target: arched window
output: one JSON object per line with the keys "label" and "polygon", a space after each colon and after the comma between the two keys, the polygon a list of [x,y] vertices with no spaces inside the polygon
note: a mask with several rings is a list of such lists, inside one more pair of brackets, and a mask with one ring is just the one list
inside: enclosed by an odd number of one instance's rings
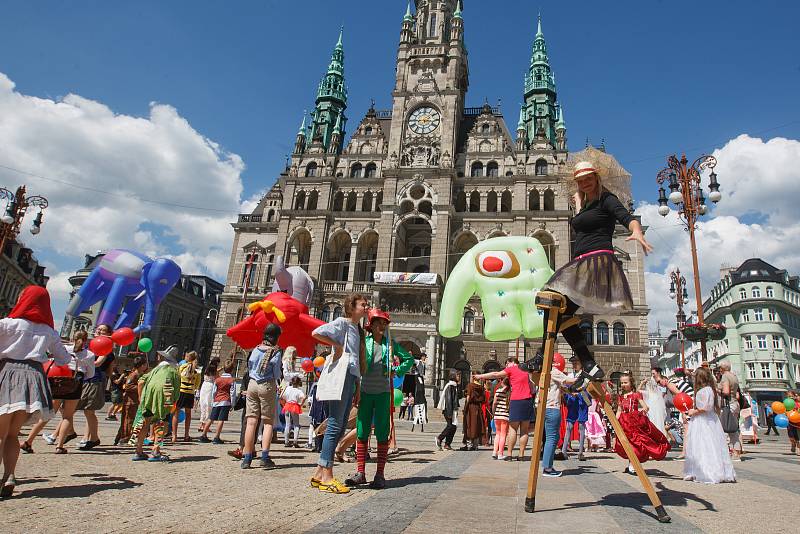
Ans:
{"label": "arched window", "polygon": [[544,192],[544,211],[551,211],[555,210],[554,192],[549,189]]}
{"label": "arched window", "polygon": [[333,318],[334,320],[339,318],[343,316],[343,311],[342,307],[337,305],[334,309],[333,312]]}
{"label": "arched window", "polygon": [[529,193],[528,203],[528,207],[529,211],[538,211],[541,209],[540,204],[540,196],[538,190],[532,189]]}
{"label": "arched window", "polygon": [[332,211],[342,211],[344,202],[344,193],[340,191],[335,194],[334,199]]}
{"label": "arched window", "polygon": [[371,126],[367,126],[364,131],[365,135],[372,135],[373,131],[373,129]]}
{"label": "arched window", "polygon": [[497,193],[494,191],[490,191],[487,196],[487,212],[497,212]]}
{"label": "arched window", "polygon": [[754,298],[760,298],[760,288],[756,286],[754,286],[751,291],[753,299]]}
{"label": "arched window", "polygon": [[430,16],[430,24],[429,37],[436,37],[437,35],[437,14],[433,12]]}
{"label": "arched window", "polygon": [[474,333],[475,321],[475,316],[474,312],[470,309],[465,309],[462,321],[462,334],[470,334]]}
{"label": "arched window", "polygon": [[380,204],[381,206],[383,200],[383,196],[382,191],[379,191],[376,196],[375,207],[375,211],[380,211]]}
{"label": "arched window", "polygon": [[301,190],[301,191],[297,193],[295,200],[295,210],[303,210],[305,205],[305,192]]}
{"label": "arched window", "polygon": [[486,171],[486,175],[492,177],[497,177],[499,173],[499,170],[497,162],[492,161],[487,164]]}
{"label": "arched window", "polygon": [[613,339],[614,345],[625,345],[626,343],[625,325],[621,322],[617,322],[613,324]]}
{"label": "arched window", "polygon": [[547,175],[548,171],[548,165],[545,159],[538,159],[535,163],[535,175],[539,176],[543,176]]}
{"label": "arched window", "polygon": [[463,191],[459,191],[456,195],[455,203],[454,204],[456,212],[466,212],[466,193]]}
{"label": "arched window", "polygon": [[357,193],[354,191],[350,191],[347,197],[346,211],[356,211],[357,197]]}
{"label": "arched window", "polygon": [[597,345],[609,345],[609,328],[607,323],[603,322],[598,322],[596,328],[596,333],[597,337],[596,340]]}
{"label": "arched window", "polygon": [[245,255],[245,261],[242,274],[241,285],[253,288],[255,284],[259,257],[257,253],[250,253]]}
{"label": "arched window", "polygon": [[589,321],[583,321],[580,325],[580,329],[583,334],[585,343],[588,345],[593,345],[594,341],[592,323]]}
{"label": "arched window", "polygon": [[485,124],[482,124],[480,132],[482,133],[480,134],[489,134],[490,132],[490,125],[487,123],[483,123]]}
{"label": "arched window", "polygon": [[471,167],[470,177],[482,177],[483,175],[483,164],[480,162],[474,162]]}
{"label": "arched window", "polygon": [[510,212],[512,207],[512,196],[510,190],[505,190],[501,196],[501,212]]}
{"label": "arched window", "polygon": [[312,190],[309,195],[308,202],[306,208],[308,210],[316,210],[318,205],[318,200],[319,194],[317,190]]}
{"label": "arched window", "polygon": [[366,172],[365,174],[367,178],[373,178],[377,176],[377,167],[375,163],[369,163],[366,167]]}
{"label": "arched window", "polygon": [[318,167],[316,162],[310,162],[306,167],[305,176],[308,177],[313,177],[317,175],[317,169]]}
{"label": "arched window", "polygon": [[362,204],[362,211],[367,212],[372,211],[372,194],[370,190],[364,193]]}
{"label": "arched window", "polygon": [[351,166],[350,173],[350,177],[353,178],[359,178],[363,176],[363,168],[361,164],[359,163],[355,163]]}
{"label": "arched window", "polygon": [[329,306],[325,306],[322,310],[321,318],[325,323],[329,322],[333,320],[333,313],[332,306],[328,305]]}
{"label": "arched window", "polygon": [[268,211],[267,220],[267,222],[272,222],[275,214],[275,211],[271,209],[271,210]]}
{"label": "arched window", "polygon": [[479,212],[480,208],[480,193],[477,191],[473,191],[470,196],[469,209],[470,212]]}

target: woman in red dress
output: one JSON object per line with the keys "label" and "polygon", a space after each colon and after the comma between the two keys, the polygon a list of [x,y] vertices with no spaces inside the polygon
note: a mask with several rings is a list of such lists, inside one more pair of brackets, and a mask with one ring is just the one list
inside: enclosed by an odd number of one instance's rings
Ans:
{"label": "woman in red dress", "polygon": [[[628,439],[636,453],[638,460],[643,463],[649,459],[662,460],[670,449],[669,441],[659,429],[653,425],[647,416],[648,407],[641,394],[636,391],[631,371],[627,371],[620,377],[620,386],[622,393],[616,415]],[[615,447],[615,452],[624,459],[628,458],[617,436]],[[630,474],[636,474],[630,462],[625,471]]]}

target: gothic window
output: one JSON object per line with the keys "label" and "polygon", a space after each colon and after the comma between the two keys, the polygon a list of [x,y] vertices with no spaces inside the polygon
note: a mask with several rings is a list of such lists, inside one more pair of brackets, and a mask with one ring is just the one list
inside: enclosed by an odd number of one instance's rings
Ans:
{"label": "gothic window", "polygon": [[357,195],[355,191],[351,191],[347,196],[346,211],[356,211]]}
{"label": "gothic window", "polygon": [[342,211],[344,202],[344,194],[340,191],[335,194],[334,199],[332,211]]}
{"label": "gothic window", "polygon": [[625,325],[620,322],[616,322],[613,326],[613,337],[614,345],[625,345],[626,340],[625,329]]}
{"label": "gothic window", "polygon": [[489,134],[490,132],[490,125],[487,123],[483,123],[485,124],[482,124],[480,132],[482,134]]}
{"label": "gothic window", "polygon": [[366,191],[364,195],[362,203],[362,211],[367,212],[373,211],[372,210],[372,194],[370,191]]}
{"label": "gothic window", "polygon": [[376,164],[372,163],[369,163],[366,167],[366,171],[365,176],[368,178],[372,178],[376,177],[377,173],[377,169]]}
{"label": "gothic window", "polygon": [[455,208],[456,212],[466,212],[466,193],[463,191],[459,191],[456,195],[455,204]]}
{"label": "gothic window", "polygon": [[333,311],[333,318],[334,320],[338,318],[343,316],[343,310],[341,306],[336,306]]}
{"label": "gothic window", "polygon": [[383,196],[382,191],[379,191],[376,196],[375,207],[375,211],[380,211],[380,205],[382,204]]}
{"label": "gothic window", "polygon": [[580,325],[580,329],[583,334],[585,343],[588,345],[593,345],[594,343],[592,323],[589,321],[583,321]]}
{"label": "gothic window", "polygon": [[603,322],[598,322],[596,329],[597,338],[596,343],[599,345],[609,345],[609,328],[607,323]]}
{"label": "gothic window", "polygon": [[475,315],[473,311],[469,309],[465,309],[462,322],[462,334],[470,334],[474,333],[475,323]]}
{"label": "gothic window", "polygon": [[430,16],[430,26],[429,37],[436,37],[437,35],[437,14],[433,12]]}
{"label": "gothic window", "polygon": [[538,190],[532,189],[529,193],[528,203],[528,207],[529,211],[540,211],[540,196]]}
{"label": "gothic window", "polygon": [[242,273],[241,285],[251,288],[254,286],[257,269],[258,258],[258,254],[254,253],[246,254],[245,258],[245,262]]}
{"label": "gothic window", "polygon": [[275,214],[275,211],[271,209],[271,210],[268,211],[267,220],[267,222],[272,222]]}
{"label": "gothic window", "polygon": [[480,193],[477,191],[473,191],[470,196],[469,209],[470,212],[478,212],[480,209]]}
{"label": "gothic window", "polygon": [[372,135],[373,131],[373,129],[371,126],[367,126],[364,131],[365,135],[368,135],[366,136]]}
{"label": "gothic window", "polygon": [[554,194],[552,190],[549,189],[544,192],[544,211],[552,211],[555,209]]}
{"label": "gothic window", "polygon": [[270,254],[268,260],[266,275],[266,281],[265,283],[267,287],[271,287],[272,267],[273,269],[274,259],[274,254]]}
{"label": "gothic window", "polygon": [[317,190],[312,190],[309,196],[306,208],[308,210],[315,210],[317,209],[319,193]]}
{"label": "gothic window", "polygon": [[480,162],[474,162],[471,167],[471,171],[470,176],[473,177],[482,177],[483,175],[483,164]]}
{"label": "gothic window", "polygon": [[297,210],[303,210],[305,205],[305,192],[301,190],[301,191],[297,193],[295,200],[295,205],[294,209]]}
{"label": "gothic window", "polygon": [[535,175],[539,176],[543,176],[547,175],[548,171],[548,165],[545,159],[538,159],[535,164]]}
{"label": "gothic window", "polygon": [[512,207],[512,196],[510,190],[505,190],[501,196],[501,212],[510,212]]}
{"label": "gothic window", "polygon": [[356,163],[351,166],[350,173],[350,177],[353,178],[359,178],[363,176],[363,168],[361,164],[360,163]]}
{"label": "gothic window", "polygon": [[487,212],[497,212],[497,193],[494,191],[490,191],[487,196]]}
{"label": "gothic window", "polygon": [[316,162],[310,162],[306,167],[305,177],[313,177],[317,175],[317,167],[318,167]]}
{"label": "gothic window", "polygon": [[498,165],[496,162],[492,161],[487,164],[486,171],[486,175],[492,177],[497,177],[499,172]]}

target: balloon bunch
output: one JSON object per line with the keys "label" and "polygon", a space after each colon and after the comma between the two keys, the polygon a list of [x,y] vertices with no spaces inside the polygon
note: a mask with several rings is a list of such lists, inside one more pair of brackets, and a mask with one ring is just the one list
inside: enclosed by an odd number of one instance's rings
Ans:
{"label": "balloon bunch", "polygon": [[[96,356],[104,356],[111,353],[115,343],[119,346],[126,346],[132,344],[135,340],[136,335],[133,329],[126,327],[115,330],[111,336],[100,335],[93,337],[89,344],[89,348]],[[153,346],[151,338],[141,338],[138,342],[137,346],[140,352],[149,352]]]}
{"label": "balloon bunch", "polygon": [[313,372],[316,367],[316,370],[321,371],[324,366],[325,362],[325,357],[321,356],[318,356],[312,360],[311,358],[303,358],[300,365],[304,372],[309,373]]}
{"label": "balloon bunch", "polygon": [[800,411],[798,411],[795,400],[788,397],[781,401],[774,401],[771,406],[772,410],[775,414],[774,422],[776,427],[781,428],[787,428],[791,424],[794,426],[800,426]]}

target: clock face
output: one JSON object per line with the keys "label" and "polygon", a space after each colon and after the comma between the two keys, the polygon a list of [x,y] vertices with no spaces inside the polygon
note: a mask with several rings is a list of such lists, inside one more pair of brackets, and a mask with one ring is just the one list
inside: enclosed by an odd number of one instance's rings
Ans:
{"label": "clock face", "polygon": [[441,121],[441,116],[437,110],[428,106],[422,106],[413,111],[408,121],[409,127],[412,131],[418,134],[428,134],[437,129]]}

